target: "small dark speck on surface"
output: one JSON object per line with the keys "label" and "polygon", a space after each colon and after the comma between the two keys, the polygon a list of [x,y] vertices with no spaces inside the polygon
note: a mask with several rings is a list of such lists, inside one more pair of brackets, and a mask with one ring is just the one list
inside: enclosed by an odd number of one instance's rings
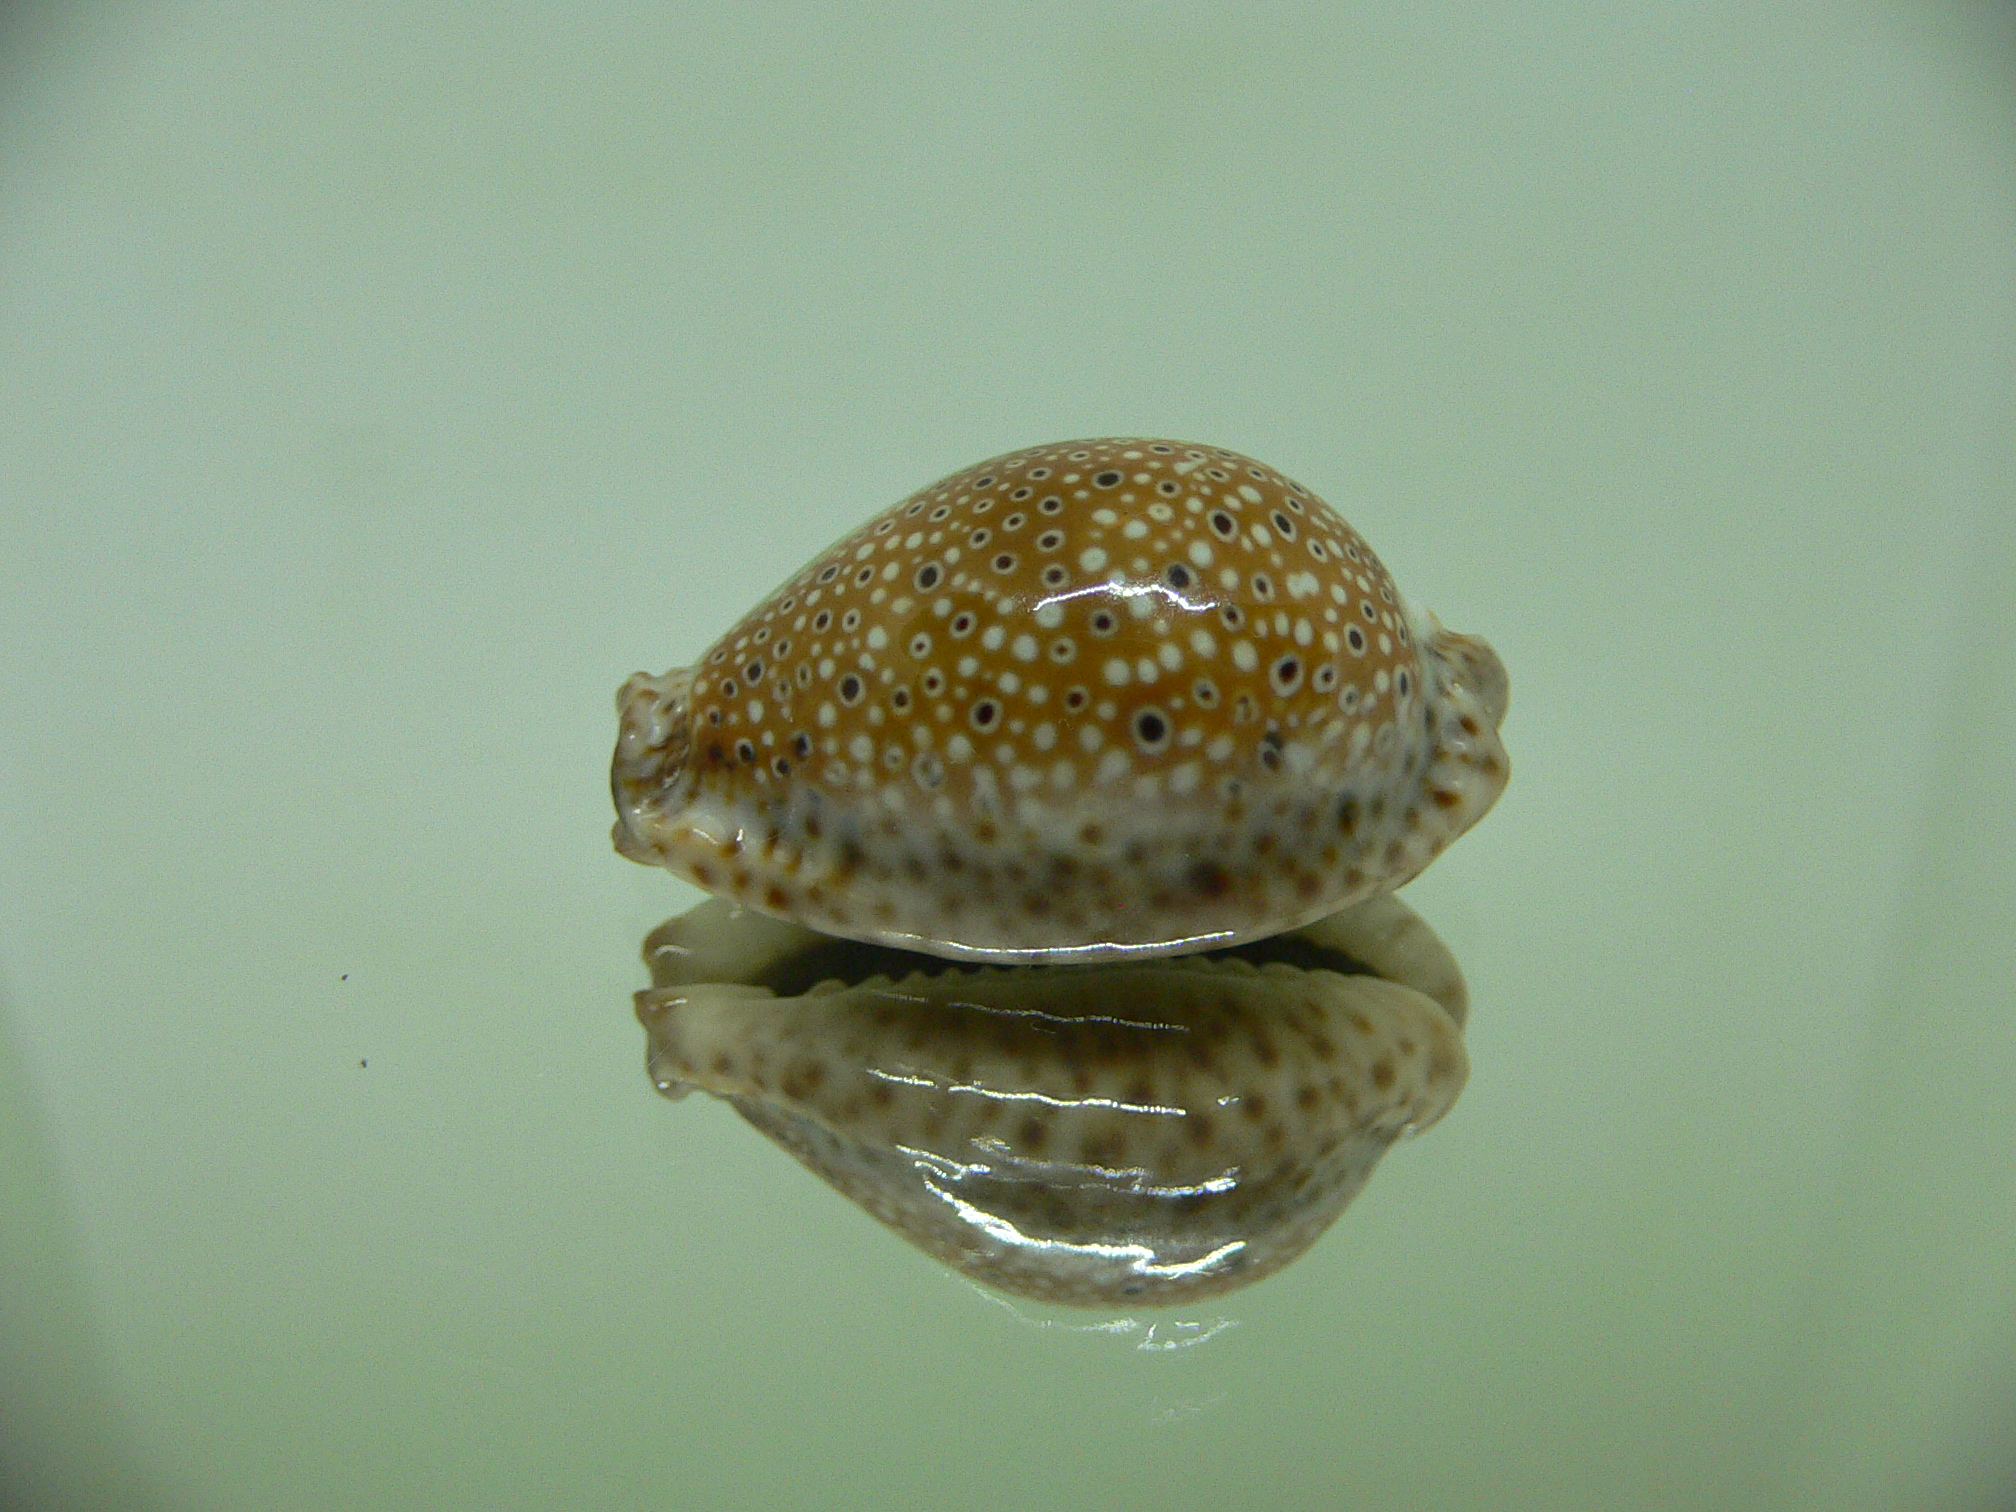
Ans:
{"label": "small dark speck on surface", "polygon": [[349,978],[348,974],[346,973],[341,975],[341,980],[346,982]]}
{"label": "small dark speck on surface", "polygon": [[368,1061],[365,1059],[360,1059],[359,1064],[360,1068],[364,1068],[368,1066]]}

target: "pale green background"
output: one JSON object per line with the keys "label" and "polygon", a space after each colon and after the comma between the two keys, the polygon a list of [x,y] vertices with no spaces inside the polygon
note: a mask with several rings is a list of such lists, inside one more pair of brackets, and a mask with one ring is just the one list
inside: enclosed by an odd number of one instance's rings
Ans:
{"label": "pale green background", "polygon": [[[2016,1457],[2016,65],[2006,7],[1951,5],[182,5],[133,1],[0,20],[0,1433],[14,1503],[147,1508],[1952,1509],[2009,1505]],[[1314,486],[1365,532],[1410,593],[1495,643],[1512,672],[1514,785],[1498,811],[1410,891],[1471,975],[1473,1082],[1448,1123],[1398,1152],[1310,1257],[1252,1291],[1154,1323],[999,1305],[909,1250],[715,1105],[652,1096],[629,1003],[642,933],[696,895],[611,854],[604,772],[619,679],[681,662],[835,534],[938,474],[1019,444],[1101,432],[1166,434],[1246,449]]]}

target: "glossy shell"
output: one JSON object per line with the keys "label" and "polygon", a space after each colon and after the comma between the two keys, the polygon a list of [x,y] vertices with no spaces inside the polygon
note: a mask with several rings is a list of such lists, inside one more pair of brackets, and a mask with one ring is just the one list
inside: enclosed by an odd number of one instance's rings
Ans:
{"label": "glossy shell", "polygon": [[1504,670],[1484,642],[1451,633],[1401,597],[1377,558],[1351,527],[1303,486],[1237,453],[1167,440],[1093,440],[1030,448],[960,472],[883,512],[793,576],[687,668],[625,684],[613,776],[619,850],[749,906],[824,932],[972,960],[1065,962],[1194,951],[1282,931],[1407,882],[1491,806],[1509,775],[1497,729],[1507,698]]}
{"label": "glossy shell", "polygon": [[971,969],[836,941],[714,901],[656,929],[644,946],[655,987],[636,996],[655,1085],[675,1099],[696,1087],[712,1093],[860,1206],[936,1258],[987,1284],[1042,1300],[1094,1306],[1182,1303],[1256,1281],[1303,1253],[1340,1214],[1396,1139],[1435,1123],[1457,1099],[1468,1069],[1460,1032],[1467,1002],[1459,970],[1432,932],[1398,900],[1383,896],[1255,948],[1261,960],[1197,956],[1081,966]]}

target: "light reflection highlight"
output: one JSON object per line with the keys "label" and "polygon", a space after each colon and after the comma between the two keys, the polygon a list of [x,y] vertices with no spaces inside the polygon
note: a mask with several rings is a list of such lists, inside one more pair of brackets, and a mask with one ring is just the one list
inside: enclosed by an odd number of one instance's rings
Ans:
{"label": "light reflection highlight", "polygon": [[865,1075],[878,1080],[912,1086],[937,1088],[950,1095],[977,1095],[1003,1102],[1034,1102],[1057,1108],[1108,1108],[1124,1112],[1160,1116],[1185,1117],[1188,1110],[1180,1106],[1145,1103],[1132,1103],[1112,1098],[1088,1095],[1076,1097],[1056,1097],[1037,1090],[1003,1090],[970,1083],[943,1083],[927,1076],[907,1075],[870,1066],[862,1068]]}

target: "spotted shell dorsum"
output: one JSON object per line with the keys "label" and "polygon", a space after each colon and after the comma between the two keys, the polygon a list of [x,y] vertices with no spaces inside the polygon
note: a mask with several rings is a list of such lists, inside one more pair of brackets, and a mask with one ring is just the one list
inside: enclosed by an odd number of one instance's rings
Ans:
{"label": "spotted shell dorsum", "polygon": [[618,850],[743,904],[823,932],[964,959],[1053,963],[1194,951],[1281,932],[1407,882],[1492,805],[1509,775],[1498,733],[1508,683],[1495,654],[1407,602],[1355,531],[1306,488],[1234,452],[1164,440],[1102,439],[1027,448],[959,472],[886,510],[798,572],[688,667],[624,684],[612,777]]}

